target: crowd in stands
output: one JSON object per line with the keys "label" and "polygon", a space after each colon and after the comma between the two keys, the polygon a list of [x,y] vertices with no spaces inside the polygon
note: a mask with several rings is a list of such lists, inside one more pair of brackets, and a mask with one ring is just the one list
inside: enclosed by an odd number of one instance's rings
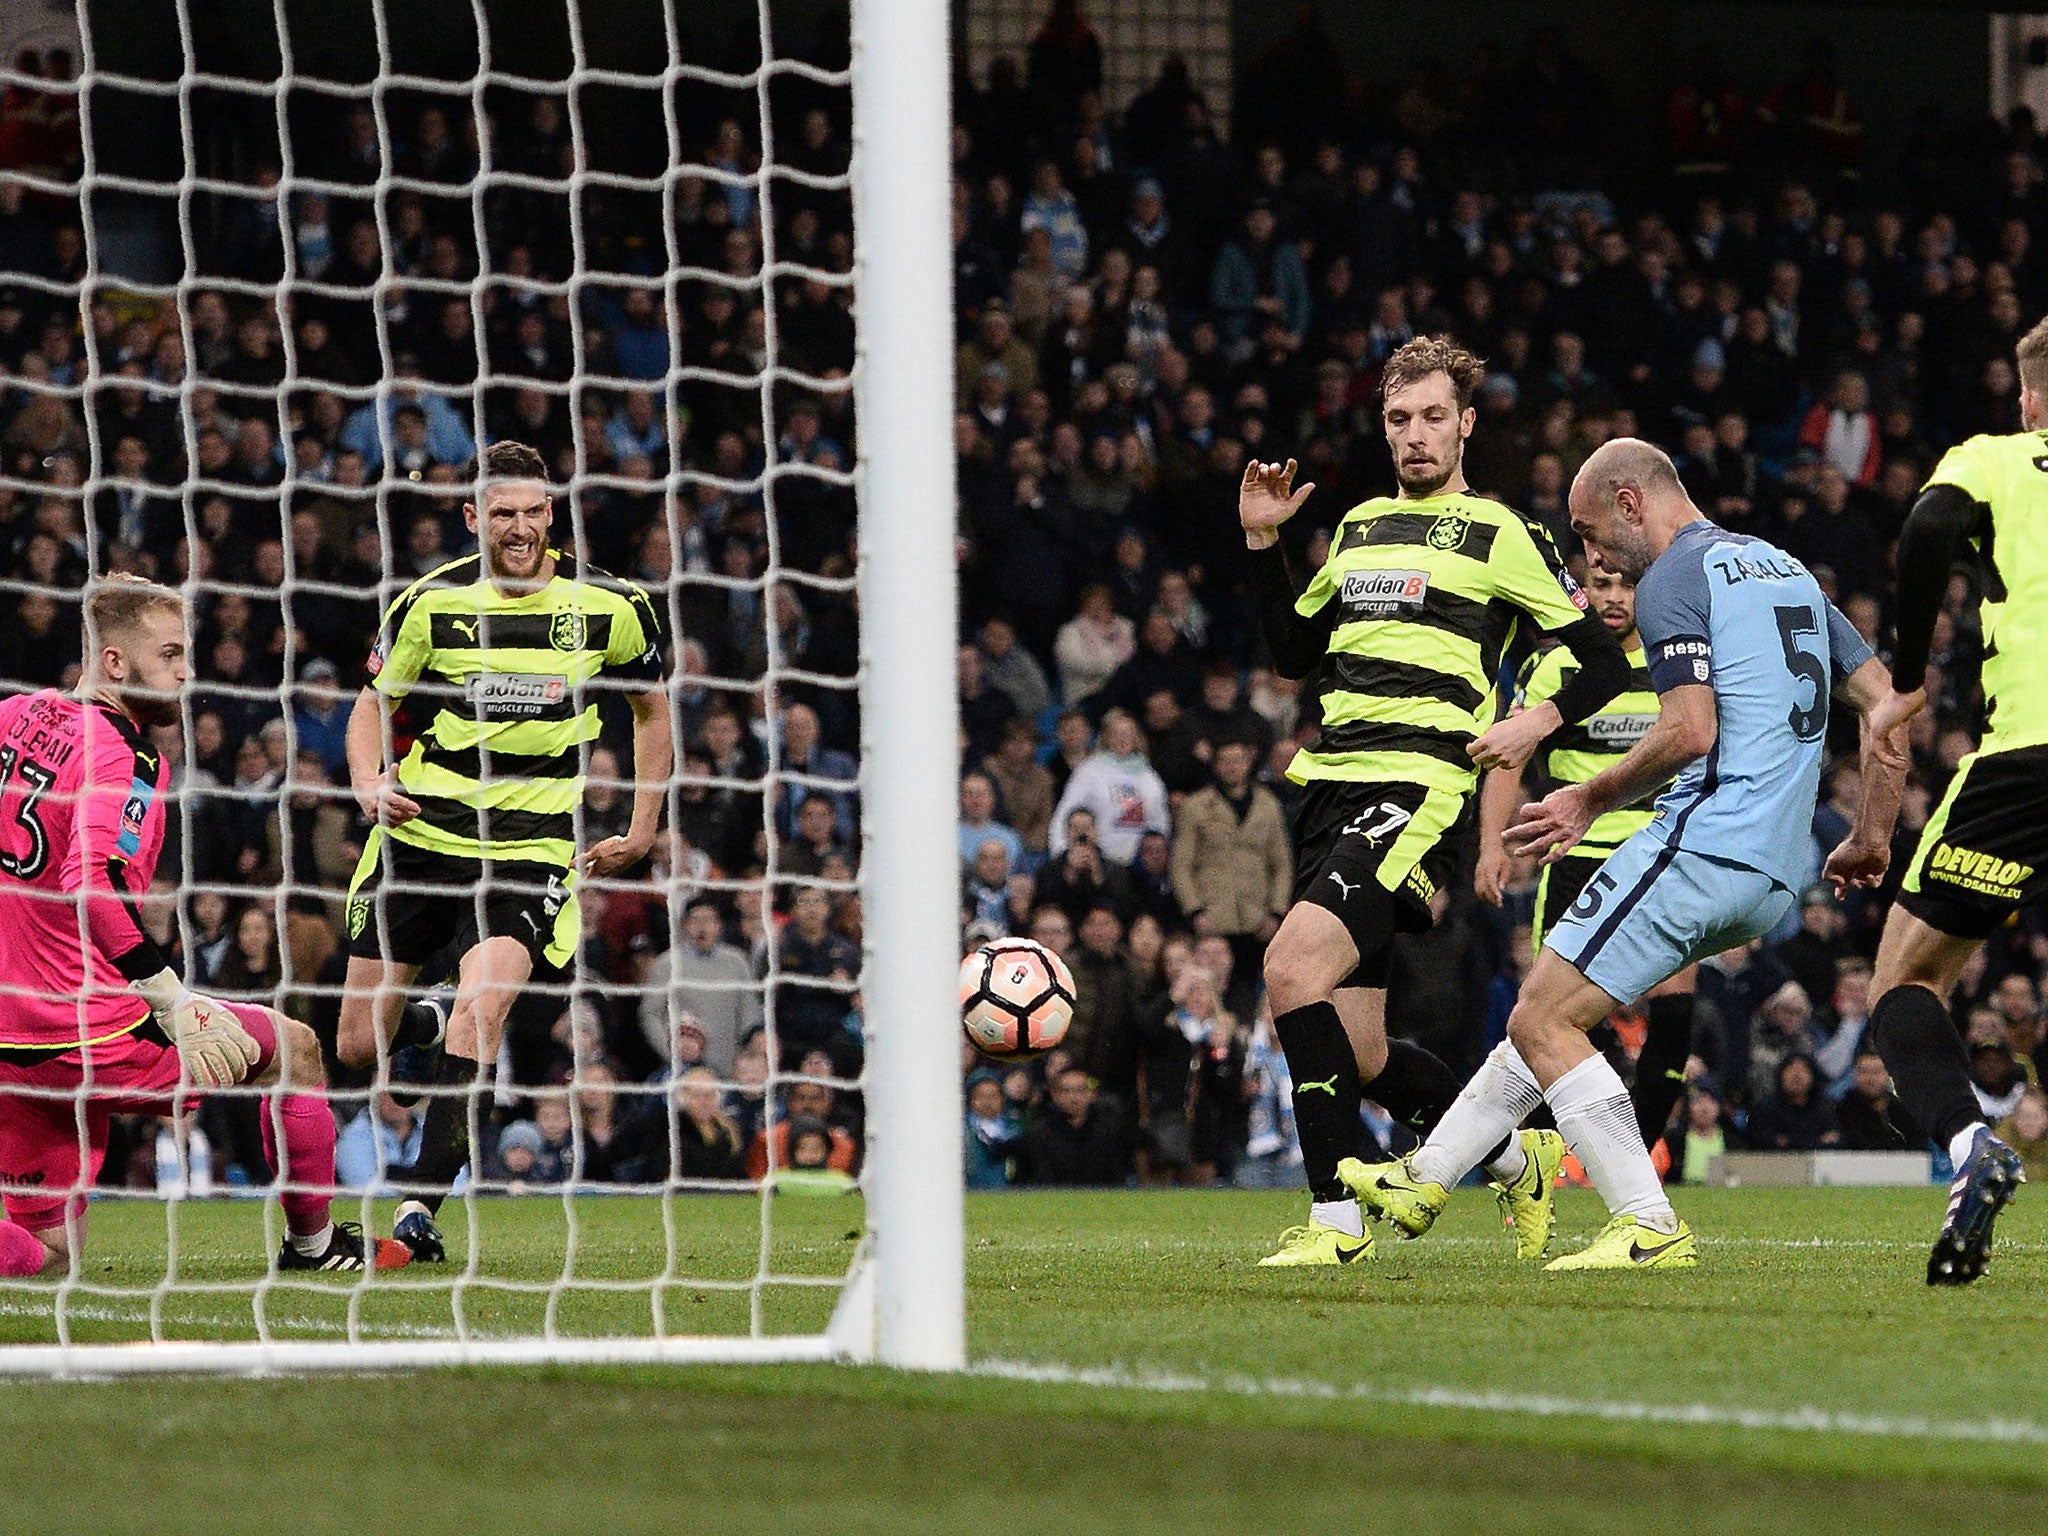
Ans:
{"label": "crowd in stands", "polygon": [[[1602,80],[1550,31],[1525,51],[1348,86],[1311,13],[1275,56],[1317,62],[1294,89],[1241,91],[1229,139],[1178,59],[1119,113],[1103,98],[1100,42],[1065,0],[1028,52],[956,85],[953,202],[962,617],[960,854],[963,944],[1023,933],[1067,958],[1080,1002],[1066,1046],[1028,1067],[963,1058],[973,1184],[1292,1183],[1290,1088],[1261,1003],[1260,960],[1291,887],[1289,755],[1317,729],[1317,696],[1271,671],[1243,586],[1234,493],[1246,459],[1299,458],[1319,490],[1284,534],[1301,577],[1341,513],[1394,485],[1375,410],[1378,365],[1415,334],[1449,334],[1487,360],[1467,477],[1574,544],[1562,512],[1573,471],[1600,442],[1633,433],[1667,445],[1702,509],[1797,554],[1883,650],[1898,526],[1945,446],[2017,424],[2011,345],[2048,305],[2048,174],[2030,117],[1882,150],[1862,143],[1857,81],[1838,79],[1823,49],[1771,91],[1747,95],[1704,58],[1671,83],[1659,170],[1625,195],[1590,189],[1615,135]],[[87,270],[78,210],[0,178],[0,568],[10,687],[69,685],[78,662],[78,589],[100,569],[200,582],[191,730],[159,733],[190,836],[174,826],[151,915],[209,991],[281,997],[331,1038],[341,972],[339,900],[366,830],[348,788],[341,734],[385,600],[472,545],[460,513],[478,444],[511,436],[538,446],[564,482],[556,532],[590,562],[649,585],[669,616],[681,777],[645,888],[591,889],[574,1006],[540,989],[513,1017],[483,1180],[758,1178],[771,1164],[836,1188],[859,1160],[861,1062],[858,727],[853,594],[851,205],[843,189],[722,179],[760,166],[753,98],[691,95],[673,217],[624,195],[585,212],[592,280],[572,289],[567,189],[467,185],[481,162],[557,183],[573,165],[563,95],[492,87],[481,120],[466,95],[392,92],[388,123],[338,97],[294,103],[292,164],[330,188],[280,190],[275,124],[209,139],[214,170],[250,194],[194,198],[198,275],[180,302]],[[1889,892],[1837,901],[1817,884],[1778,935],[1703,966],[1691,1094],[1670,1134],[1673,1177],[1697,1178],[1719,1148],[1897,1145],[1881,1067],[1863,1047],[1870,958]],[[1521,867],[1498,912],[1452,881],[1434,931],[1399,941],[1388,1025],[1466,1067],[1498,1040],[1527,954],[1534,871]],[[2048,935],[2032,920],[1994,938],[1957,998],[1986,1108],[2048,1158],[2041,996]],[[1959,570],[1939,629],[1898,848],[1908,847],[1981,724],[1974,575]],[[777,157],[817,177],[846,170],[844,100],[787,100]],[[419,1117],[381,1096],[344,1129],[344,1172],[405,1167]],[[585,823],[596,836],[628,814],[623,721],[593,754]],[[1856,803],[1854,753],[1833,765],[1812,833],[1814,871]],[[253,1119],[210,1106],[204,1125],[217,1169],[257,1168]],[[761,414],[770,304],[786,382]],[[801,273],[760,280],[764,235]],[[1641,1023],[1623,1014],[1610,1047],[1624,1060]],[[771,660],[823,681],[762,683]]]}

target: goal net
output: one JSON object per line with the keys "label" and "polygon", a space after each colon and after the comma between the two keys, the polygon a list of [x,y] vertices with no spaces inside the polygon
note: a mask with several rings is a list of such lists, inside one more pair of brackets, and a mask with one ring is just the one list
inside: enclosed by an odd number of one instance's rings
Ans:
{"label": "goal net", "polygon": [[[111,572],[179,587],[191,614],[191,674],[179,722],[148,733],[164,761],[165,844],[138,918],[197,993],[269,1006],[319,1038],[337,1139],[333,1217],[388,1235],[436,1094],[468,1109],[470,1164],[439,1214],[447,1261],[332,1276],[287,1266],[287,1197],[326,1194],[292,1172],[281,1092],[251,1086],[133,1103],[92,1078],[62,1092],[0,1060],[0,1142],[59,1102],[75,1138],[68,1180],[0,1169],[9,1196],[76,1196],[68,1264],[0,1287],[0,1372],[239,1371],[493,1361],[867,1359],[944,1368],[963,1362],[956,944],[954,609],[945,5],[934,0],[801,7],[777,36],[768,0],[201,6],[91,4],[25,38],[0,73],[0,350],[9,392],[0,428],[1,694],[78,689],[85,596]],[[460,894],[468,925],[441,935],[398,866],[359,882],[373,830],[351,785],[347,722],[366,699],[389,765],[425,732],[468,763],[467,831],[487,848],[534,822],[537,788],[582,776],[573,839],[585,851],[631,826],[638,724],[651,690],[669,703],[660,831],[646,859],[567,880],[581,923],[559,925],[476,1081],[407,1091],[388,1048],[363,1068],[339,1044],[350,950],[368,932],[392,954],[435,944],[408,996],[448,984],[518,871],[489,857]],[[566,653],[552,676],[477,648],[429,700],[372,687],[401,595],[471,581],[480,451],[509,439],[541,452],[562,555],[647,593],[663,681],[626,681],[572,658],[605,645],[578,599],[515,642]],[[580,724],[552,762],[483,726],[539,717]]]}

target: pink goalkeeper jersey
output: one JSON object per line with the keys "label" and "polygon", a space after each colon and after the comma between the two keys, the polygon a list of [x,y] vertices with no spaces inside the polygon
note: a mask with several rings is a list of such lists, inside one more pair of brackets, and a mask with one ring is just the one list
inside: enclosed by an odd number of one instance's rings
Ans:
{"label": "pink goalkeeper jersey", "polygon": [[149,887],[164,837],[164,808],[158,794],[163,764],[136,724],[110,706],[52,690],[0,699],[0,1045],[77,1043],[121,1034],[147,1018],[148,1006],[129,990],[119,961],[131,968],[158,954],[140,925],[139,898]]}

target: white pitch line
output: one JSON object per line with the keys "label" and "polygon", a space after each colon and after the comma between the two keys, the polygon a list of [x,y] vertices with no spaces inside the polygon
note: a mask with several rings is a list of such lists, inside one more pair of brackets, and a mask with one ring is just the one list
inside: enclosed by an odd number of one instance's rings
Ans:
{"label": "white pitch line", "polygon": [[[73,1320],[147,1326],[150,1320],[147,1308],[126,1309],[97,1303],[74,1303],[67,1306],[66,1315]],[[345,1337],[348,1325],[325,1318],[283,1316],[273,1311],[267,1321],[273,1337],[289,1337],[301,1333]],[[401,1323],[365,1326],[362,1337],[373,1340],[384,1338],[452,1339],[459,1336],[453,1328]],[[221,1329],[254,1327],[254,1317],[248,1314],[199,1316],[180,1312],[171,1320],[180,1328],[204,1327]],[[0,1316],[54,1320],[54,1308],[0,1298]],[[472,1338],[510,1337],[473,1329]]]}
{"label": "white pitch line", "polygon": [[1345,1384],[1308,1379],[1225,1377],[1215,1379],[1124,1365],[1090,1368],[1058,1364],[995,1359],[978,1362],[968,1369],[971,1375],[1035,1384],[1084,1386],[1169,1394],[1288,1398],[1315,1401],[1359,1401],[1387,1405],[1615,1422],[1835,1434],[1933,1441],[1964,1441],[2048,1445],[2048,1425],[2022,1419],[1950,1420],[1844,1412],[1807,1406],[1784,1410],[1733,1407],[1704,1403],[1661,1403],[1572,1398],[1434,1386],[1387,1387],[1369,1383]]}

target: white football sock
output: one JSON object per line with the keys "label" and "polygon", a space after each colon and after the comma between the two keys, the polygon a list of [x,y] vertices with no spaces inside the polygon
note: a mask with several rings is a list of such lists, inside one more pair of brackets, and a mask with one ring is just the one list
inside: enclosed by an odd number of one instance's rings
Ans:
{"label": "white football sock", "polygon": [[1632,1215],[1644,1225],[1664,1233],[1675,1232],[1677,1219],[1646,1150],[1628,1092],[1605,1057],[1597,1053],[1557,1079],[1546,1093],[1559,1129],[1614,1216]]}
{"label": "white football sock", "polygon": [[1509,1138],[1509,1150],[1498,1166],[1510,1180],[1521,1172],[1522,1154],[1515,1131],[1525,1117],[1543,1100],[1541,1092],[1513,1046],[1504,1042],[1494,1049],[1409,1162],[1412,1176],[1452,1188],[1504,1138]]}
{"label": "white football sock", "polygon": [[1354,1237],[1364,1237],[1362,1212],[1355,1197],[1337,1201],[1311,1203],[1311,1222],[1334,1228]]}
{"label": "white football sock", "polygon": [[324,1252],[333,1238],[334,1226],[330,1220],[319,1232],[311,1234],[288,1234],[290,1242],[297,1253],[305,1257],[314,1257]]}
{"label": "white football sock", "polygon": [[1953,1137],[1949,1144],[1949,1154],[1953,1167],[1959,1172],[1970,1153],[1971,1147],[1977,1132],[1987,1128],[1986,1122],[1980,1120],[1973,1122]]}
{"label": "white football sock", "polygon": [[1519,1132],[1512,1132],[1507,1137],[1500,1156],[1485,1165],[1488,1175],[1503,1186],[1509,1186],[1519,1179],[1527,1167],[1528,1159],[1521,1142]]}

